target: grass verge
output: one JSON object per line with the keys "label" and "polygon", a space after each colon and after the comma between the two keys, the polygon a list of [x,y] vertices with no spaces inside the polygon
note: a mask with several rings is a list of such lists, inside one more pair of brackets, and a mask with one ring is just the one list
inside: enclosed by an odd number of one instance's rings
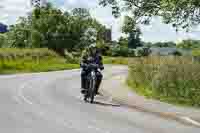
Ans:
{"label": "grass verge", "polygon": [[108,64],[121,65],[128,65],[128,58],[124,57],[111,57],[105,56],[103,60],[104,64]]}
{"label": "grass verge", "polygon": [[9,74],[20,73],[39,72],[45,72],[52,71],[65,70],[79,68],[79,65],[77,64],[71,64],[70,62],[63,58],[59,56],[55,53],[54,52],[47,49],[0,49],[0,74]]}
{"label": "grass verge", "polygon": [[157,99],[161,101],[171,103],[177,105],[200,107],[200,64],[197,62],[193,62],[192,59],[185,57],[145,57],[143,58],[138,58],[134,59],[129,62],[129,73],[127,81],[128,85],[135,91],[139,94],[144,96],[148,98]]}

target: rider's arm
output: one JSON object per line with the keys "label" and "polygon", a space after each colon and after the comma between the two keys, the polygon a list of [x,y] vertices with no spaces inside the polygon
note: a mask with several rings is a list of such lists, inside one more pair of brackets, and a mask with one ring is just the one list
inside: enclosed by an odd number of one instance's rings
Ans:
{"label": "rider's arm", "polygon": [[83,68],[87,67],[87,55],[86,51],[84,51],[81,58],[80,67]]}
{"label": "rider's arm", "polygon": [[99,67],[102,71],[104,69],[103,60],[103,58],[100,54],[99,57]]}

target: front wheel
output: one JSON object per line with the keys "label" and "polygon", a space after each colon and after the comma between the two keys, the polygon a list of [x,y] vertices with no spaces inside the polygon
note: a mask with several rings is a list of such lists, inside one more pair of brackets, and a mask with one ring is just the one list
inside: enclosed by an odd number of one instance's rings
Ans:
{"label": "front wheel", "polygon": [[90,83],[89,91],[90,103],[93,103],[94,102],[95,92],[95,86],[96,80],[93,78],[91,78]]}
{"label": "front wheel", "polygon": [[87,94],[84,94],[84,100],[86,103],[88,98]]}

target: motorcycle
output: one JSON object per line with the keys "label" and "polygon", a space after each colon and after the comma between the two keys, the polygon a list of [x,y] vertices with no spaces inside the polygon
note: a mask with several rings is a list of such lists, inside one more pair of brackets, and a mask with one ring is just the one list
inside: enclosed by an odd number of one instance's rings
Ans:
{"label": "motorcycle", "polygon": [[96,88],[94,87],[96,87],[97,77],[96,72],[97,74],[98,69],[98,65],[96,64],[91,64],[88,66],[89,74],[87,76],[87,85],[86,83],[87,87],[87,90],[85,94],[84,95],[84,101],[87,102],[89,100],[90,103],[93,103],[94,101]]}

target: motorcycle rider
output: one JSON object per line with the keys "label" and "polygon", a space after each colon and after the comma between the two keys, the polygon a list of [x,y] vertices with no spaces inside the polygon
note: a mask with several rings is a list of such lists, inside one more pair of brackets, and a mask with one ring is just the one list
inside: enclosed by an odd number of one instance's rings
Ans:
{"label": "motorcycle rider", "polygon": [[[96,44],[93,44],[91,45],[83,52],[81,60],[81,64],[80,64],[82,69],[81,74],[81,90],[82,88],[81,92],[82,94],[86,94],[85,93],[87,89],[87,84],[86,86],[87,80],[87,75],[88,75],[90,71],[88,67],[88,66],[90,63],[95,64],[97,64],[99,69],[101,70],[105,69],[104,68],[102,60],[102,56],[101,56],[99,51],[97,47],[96,48]],[[96,71],[97,79],[95,90],[95,94],[97,95],[99,94],[98,90],[100,86],[103,76],[100,71]]]}

